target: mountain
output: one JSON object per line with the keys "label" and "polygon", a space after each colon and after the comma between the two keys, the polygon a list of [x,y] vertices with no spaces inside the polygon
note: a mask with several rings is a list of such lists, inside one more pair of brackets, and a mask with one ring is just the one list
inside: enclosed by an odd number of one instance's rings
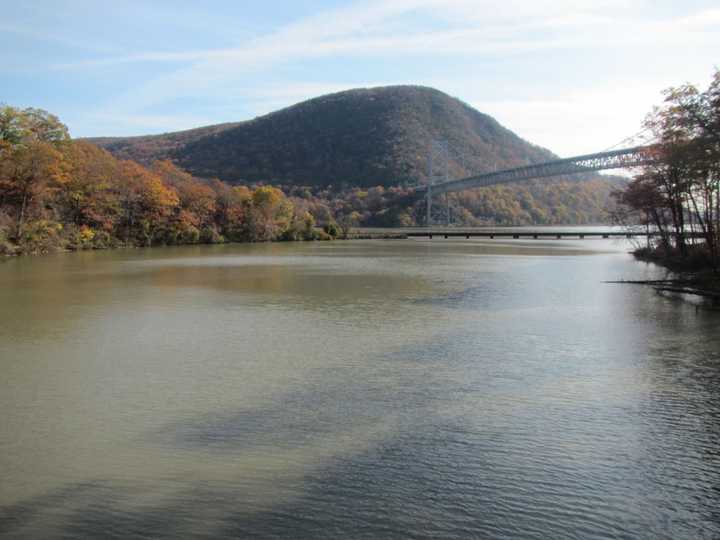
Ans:
{"label": "mountain", "polygon": [[531,144],[504,127],[491,117],[476,110],[459,100],[432,88],[417,86],[392,86],[346,91],[318,97],[249,121],[222,124],[173,133],[136,137],[114,137],[88,139],[119,157],[132,159],[147,164],[157,159],[170,159],[196,176],[216,177],[231,183],[251,183],[262,182],[286,185],[329,186],[339,187],[413,184],[427,179],[428,151],[433,140],[446,140],[451,150],[447,173],[452,177],[549,160],[555,157],[550,151]]}

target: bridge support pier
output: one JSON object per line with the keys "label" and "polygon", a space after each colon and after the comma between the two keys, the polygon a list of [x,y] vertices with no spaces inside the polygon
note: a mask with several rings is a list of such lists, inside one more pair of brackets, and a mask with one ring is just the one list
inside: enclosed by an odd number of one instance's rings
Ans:
{"label": "bridge support pier", "polygon": [[431,186],[429,183],[427,187],[426,200],[426,226],[431,228],[432,224],[431,211],[432,201]]}

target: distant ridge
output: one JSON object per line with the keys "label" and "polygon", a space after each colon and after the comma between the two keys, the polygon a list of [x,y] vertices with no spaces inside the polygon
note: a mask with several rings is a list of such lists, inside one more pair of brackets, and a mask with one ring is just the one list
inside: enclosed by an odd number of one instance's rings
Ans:
{"label": "distant ridge", "polygon": [[146,164],[158,159],[171,159],[194,175],[219,178],[232,183],[268,183],[343,187],[408,184],[424,180],[427,174],[427,153],[432,139],[445,139],[460,156],[451,156],[449,168],[452,177],[548,160],[556,157],[551,152],[527,142],[499,124],[495,119],[440,91],[423,86],[390,86],[345,91],[315,98],[248,121],[220,124],[166,134],[134,137],[108,137],[87,139],[119,157],[137,160]]}

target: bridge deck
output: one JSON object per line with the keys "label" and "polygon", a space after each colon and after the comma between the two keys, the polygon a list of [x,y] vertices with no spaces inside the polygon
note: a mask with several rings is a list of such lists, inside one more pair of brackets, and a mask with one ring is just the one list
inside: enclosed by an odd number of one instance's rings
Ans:
{"label": "bridge deck", "polygon": [[[527,238],[537,239],[588,238],[602,238],[606,239],[615,238],[629,238],[653,236],[657,233],[635,232],[621,232],[575,231],[484,231],[459,231],[437,230],[426,230],[424,231],[409,231],[404,234],[409,238],[427,237],[462,238],[470,239],[471,238],[510,238],[514,239]],[[688,233],[688,236],[700,237],[700,233]]]}

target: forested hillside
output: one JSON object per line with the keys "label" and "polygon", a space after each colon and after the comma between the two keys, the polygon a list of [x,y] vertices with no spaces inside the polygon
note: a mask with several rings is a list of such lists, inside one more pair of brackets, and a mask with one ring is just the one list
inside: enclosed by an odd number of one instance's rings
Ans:
{"label": "forested hillside", "polygon": [[[425,225],[424,202],[409,184],[422,180],[429,139],[444,136],[452,145],[471,144],[475,154],[450,159],[451,174],[457,176],[493,158],[493,166],[504,167],[551,158],[553,154],[524,142],[490,118],[436,91],[412,86],[385,89],[353,91],[320,98],[248,123],[212,126],[173,134],[125,139],[99,139],[95,142],[112,150],[116,156],[88,141],[70,139],[67,129],[54,115],[41,110],[0,107],[0,253],[31,253],[65,249],[86,249],[119,246],[329,238],[357,226],[399,227]],[[609,195],[620,180],[597,176],[580,179],[557,179],[471,190],[439,199],[434,207],[436,222],[446,222],[448,209],[452,223],[464,226],[607,223]],[[253,167],[239,169],[239,155],[250,156]],[[365,136],[348,135],[348,122]]]}
{"label": "forested hillside", "polygon": [[19,109],[0,106],[0,254],[42,253],[64,249],[95,249],[122,246],[142,246],[223,242],[230,241],[309,240],[329,236],[316,229],[313,217],[308,211],[309,202],[298,199],[290,201],[281,190],[271,186],[246,187],[230,185],[217,180],[207,181],[193,177],[166,160],[155,161],[149,168],[130,160],[119,160],[106,151],[88,142],[70,140],[67,129],[55,116],[39,109]]}

